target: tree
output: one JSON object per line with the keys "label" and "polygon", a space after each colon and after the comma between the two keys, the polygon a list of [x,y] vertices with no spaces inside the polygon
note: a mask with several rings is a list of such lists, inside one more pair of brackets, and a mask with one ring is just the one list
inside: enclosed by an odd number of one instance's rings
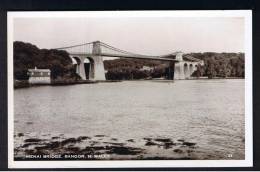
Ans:
{"label": "tree", "polygon": [[77,76],[74,69],[71,58],[70,58],[68,53],[65,51],[51,49],[51,50],[44,49],[40,49],[34,45],[27,43],[17,41],[15,42],[14,43],[14,78],[20,80],[25,80],[29,79],[27,73],[28,69],[36,67],[39,68],[46,68],[51,70],[51,77],[52,79],[56,79],[58,77],[63,78],[66,74],[66,78],[68,75],[72,78],[76,78]]}

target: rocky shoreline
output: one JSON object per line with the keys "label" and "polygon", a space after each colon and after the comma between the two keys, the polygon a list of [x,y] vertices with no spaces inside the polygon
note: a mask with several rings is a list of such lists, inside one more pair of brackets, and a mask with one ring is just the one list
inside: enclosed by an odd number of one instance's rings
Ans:
{"label": "rocky shoreline", "polygon": [[182,139],[174,140],[170,138],[163,137],[155,138],[149,137],[138,139],[130,139],[124,140],[116,138],[112,138],[104,135],[84,136],[72,137],[67,137],[62,134],[54,136],[44,134],[39,137],[32,137],[30,134],[18,133],[14,135],[15,144],[14,155],[15,160],[157,160],[189,160],[198,159],[196,152],[198,147],[196,143],[186,141]]}

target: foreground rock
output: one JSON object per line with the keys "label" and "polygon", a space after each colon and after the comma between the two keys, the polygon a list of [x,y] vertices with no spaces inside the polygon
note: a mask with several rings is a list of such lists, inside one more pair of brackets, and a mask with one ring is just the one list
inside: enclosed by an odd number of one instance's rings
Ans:
{"label": "foreground rock", "polygon": [[85,160],[117,160],[144,159],[149,160],[162,159],[173,159],[171,160],[180,159],[198,159],[196,155],[196,143],[189,142],[182,140],[174,140],[170,138],[149,138],[135,139],[131,138],[124,140],[103,135],[67,137],[62,134],[56,136],[52,136],[49,134],[42,135],[37,137],[24,133],[17,133],[15,136],[15,148],[14,155],[16,160],[34,159],[39,160],[61,159],[76,160],[84,159]]}

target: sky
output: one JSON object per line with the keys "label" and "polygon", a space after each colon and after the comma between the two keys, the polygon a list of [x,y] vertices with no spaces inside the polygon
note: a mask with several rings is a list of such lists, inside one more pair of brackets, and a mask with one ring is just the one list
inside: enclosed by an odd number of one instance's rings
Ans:
{"label": "sky", "polygon": [[185,17],[159,17],[155,18],[149,17],[134,17],[114,18],[108,17],[90,18],[86,17],[82,18],[48,18],[14,18],[14,41],[19,41],[28,42],[34,44],[40,48],[55,48],[79,44],[98,40],[118,48],[135,53],[147,55],[160,55],[167,54],[172,52],[181,51],[185,53],[194,52],[244,52],[244,36],[245,38],[244,18],[234,17]]}

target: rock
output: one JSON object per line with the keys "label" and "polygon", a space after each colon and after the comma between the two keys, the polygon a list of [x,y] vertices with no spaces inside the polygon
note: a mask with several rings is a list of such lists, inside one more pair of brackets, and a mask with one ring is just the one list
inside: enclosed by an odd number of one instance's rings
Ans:
{"label": "rock", "polygon": [[134,140],[132,139],[130,139],[126,141],[130,142],[134,142]]}
{"label": "rock", "polygon": [[80,148],[78,147],[69,147],[65,149],[73,153],[77,154],[80,150]]}
{"label": "rock", "polygon": [[144,140],[151,141],[153,139],[149,138],[143,138]]}
{"label": "rock", "polygon": [[136,155],[142,152],[143,150],[139,148],[127,147],[122,147],[112,146],[110,147],[111,149],[108,153],[116,154],[121,155]]}
{"label": "rock", "polygon": [[182,153],[184,152],[180,149],[174,149],[173,151],[177,153]]}
{"label": "rock", "polygon": [[120,143],[110,142],[104,142],[102,143],[114,145],[122,146],[126,145],[124,143]]}
{"label": "rock", "polygon": [[173,145],[177,145],[171,141],[172,142],[165,142],[164,144],[164,148],[167,149],[172,148]]}
{"label": "rock", "polygon": [[25,148],[33,144],[29,143],[27,143],[23,145],[22,148]]}
{"label": "rock", "polygon": [[52,139],[57,139],[61,137],[59,137],[52,137]]}
{"label": "rock", "polygon": [[49,143],[44,146],[38,147],[36,148],[40,150],[41,149],[55,149],[60,147],[61,145],[61,143],[57,141]]}
{"label": "rock", "polygon": [[29,139],[25,139],[25,142],[39,142],[43,140],[35,138],[31,138]]}
{"label": "rock", "polygon": [[71,143],[77,143],[79,141],[74,138],[70,138],[68,139],[64,140],[60,143],[63,145],[65,145]]}
{"label": "rock", "polygon": [[147,141],[145,145],[145,146],[149,146],[158,145],[158,144],[151,141]]}
{"label": "rock", "polygon": [[192,150],[187,150],[187,153],[191,153],[195,151]]}
{"label": "rock", "polygon": [[90,137],[84,136],[80,136],[80,138],[79,136],[77,140],[79,141],[83,140],[92,139]]}
{"label": "rock", "polygon": [[188,142],[184,142],[181,144],[188,146],[195,146],[196,144],[197,143]]}
{"label": "rock", "polygon": [[172,142],[171,139],[167,138],[157,138],[159,139],[155,139],[155,141],[162,142]]}
{"label": "rock", "polygon": [[105,135],[95,135],[95,137],[105,137]]}
{"label": "rock", "polygon": [[18,137],[21,137],[25,135],[22,133],[18,133]]}

